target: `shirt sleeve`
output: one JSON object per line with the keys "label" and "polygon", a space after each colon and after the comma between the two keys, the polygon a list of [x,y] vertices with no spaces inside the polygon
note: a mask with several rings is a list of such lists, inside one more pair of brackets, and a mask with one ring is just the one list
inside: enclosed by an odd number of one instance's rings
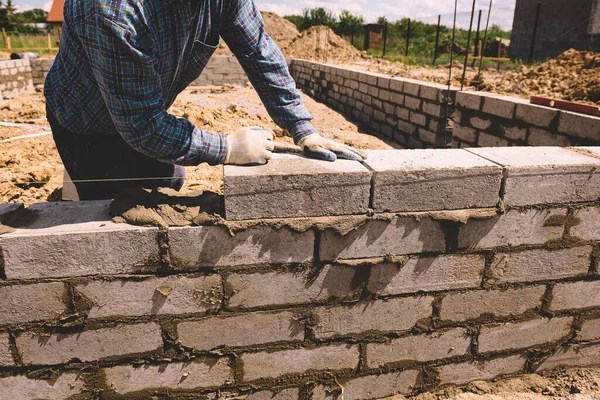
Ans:
{"label": "shirt sleeve", "polygon": [[260,97],[271,117],[279,126],[289,131],[297,143],[303,137],[317,132],[311,122],[313,118],[303,104],[295,83],[289,72],[286,60],[276,44],[265,31],[263,18],[252,0],[230,0],[228,9],[221,35],[241,64]]}
{"label": "shirt sleeve", "polygon": [[84,32],[84,41],[88,42],[87,53],[90,60],[94,75],[115,126],[126,142],[136,150],[148,156],[170,164],[187,165],[197,165],[205,161],[213,165],[223,163],[226,155],[226,137],[222,135],[205,131],[195,126],[186,119],[176,117],[168,113],[161,91],[160,78],[153,65],[155,50],[154,41],[147,28],[130,23],[131,19],[115,20],[114,13],[109,8],[104,15],[100,8],[92,17],[94,22],[91,26],[95,28],[94,32]]}

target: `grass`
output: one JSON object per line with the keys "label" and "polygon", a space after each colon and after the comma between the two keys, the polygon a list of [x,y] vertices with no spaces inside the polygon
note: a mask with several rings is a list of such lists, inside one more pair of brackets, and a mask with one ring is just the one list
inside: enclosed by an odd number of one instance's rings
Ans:
{"label": "grass", "polygon": [[[11,46],[10,51],[16,51],[14,52],[35,50],[38,52],[53,52],[48,49],[48,38],[47,34],[31,35],[33,34],[8,34]],[[55,49],[54,52],[57,50],[59,37],[56,35],[52,35],[51,40],[52,48]],[[8,51],[7,44],[2,38],[2,50]]]}

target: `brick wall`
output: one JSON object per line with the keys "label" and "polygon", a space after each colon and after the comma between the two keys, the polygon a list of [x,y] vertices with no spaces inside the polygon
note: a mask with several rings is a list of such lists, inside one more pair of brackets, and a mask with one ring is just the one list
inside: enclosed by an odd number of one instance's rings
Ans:
{"label": "brick wall", "polygon": [[[102,398],[138,399],[153,396],[181,399],[227,395],[259,399],[320,399],[340,397],[365,400],[566,366],[584,366],[600,364],[600,275],[598,270],[600,207],[600,148],[510,148],[371,151],[364,165],[348,161],[331,163],[277,154],[268,165],[254,168],[225,167],[225,204],[227,218],[244,215],[245,228],[232,235],[225,226],[158,228],[113,223],[108,214],[108,201],[34,204],[26,212],[14,205],[0,205],[0,221],[17,229],[0,237],[0,392],[12,399],[55,398],[102,393]],[[301,180],[286,181],[284,166],[301,172]],[[343,207],[366,196],[369,209]],[[274,206],[256,208],[268,193]],[[340,206],[342,219],[315,217],[333,215]],[[243,204],[235,201],[236,196],[246,196]],[[339,191],[345,186],[353,186],[350,192]],[[232,181],[238,188],[232,196]]]}
{"label": "brick wall", "polygon": [[31,59],[30,62],[32,71],[33,81],[34,85],[44,84],[45,79],[48,72],[54,63],[54,59]]}
{"label": "brick wall", "polygon": [[[600,51],[600,44],[591,33],[599,34],[598,26],[593,23],[597,21],[592,17],[598,8],[594,9],[594,4],[599,2],[595,0],[579,0],[566,4],[564,0],[544,0],[541,7],[534,54],[534,60],[542,60],[555,57],[569,49]],[[511,58],[525,60],[529,59],[538,0],[517,0],[515,10],[509,55]]]}
{"label": "brick wall", "polygon": [[28,60],[2,60],[0,63],[0,101],[4,98],[12,96],[16,94],[25,92],[33,89],[32,76],[32,71]]}

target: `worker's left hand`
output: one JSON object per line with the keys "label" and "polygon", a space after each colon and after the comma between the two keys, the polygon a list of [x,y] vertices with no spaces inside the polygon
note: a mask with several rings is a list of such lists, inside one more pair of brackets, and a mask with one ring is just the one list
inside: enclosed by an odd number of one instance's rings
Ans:
{"label": "worker's left hand", "polygon": [[339,158],[344,159],[360,161],[367,158],[366,154],[348,146],[323,137],[318,134],[312,134],[303,138],[298,142],[298,146],[301,147],[304,153],[308,157],[328,161],[335,161]]}

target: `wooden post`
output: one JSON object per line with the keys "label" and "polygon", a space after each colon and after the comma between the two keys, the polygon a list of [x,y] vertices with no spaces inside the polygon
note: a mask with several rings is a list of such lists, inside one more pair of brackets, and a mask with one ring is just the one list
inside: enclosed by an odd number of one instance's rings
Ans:
{"label": "wooden post", "polygon": [[52,38],[50,33],[48,33],[47,38],[48,46],[48,50],[51,51],[52,49]]}
{"label": "wooden post", "polygon": [[9,51],[11,51],[11,43],[10,36],[7,35],[6,38],[6,49]]}
{"label": "wooden post", "polygon": [[382,56],[385,57],[386,53],[387,38],[388,30],[388,24],[386,21],[384,25],[383,40],[383,47]]}
{"label": "wooden post", "polygon": [[436,34],[435,45],[434,50],[434,54],[432,63],[435,67],[435,65],[438,55],[438,51],[439,41],[441,22],[441,15],[438,15],[438,20]]}
{"label": "wooden post", "polygon": [[2,27],[2,33],[4,48],[8,48],[7,38],[6,31],[4,27]]}
{"label": "wooden post", "polygon": [[501,55],[501,50],[502,40],[498,41],[498,59],[497,70],[500,71],[501,65],[501,59],[500,61]]}
{"label": "wooden post", "polygon": [[407,32],[406,41],[406,51],[405,56],[408,56],[409,52],[410,39],[411,31],[411,20],[409,17],[408,22]]}

